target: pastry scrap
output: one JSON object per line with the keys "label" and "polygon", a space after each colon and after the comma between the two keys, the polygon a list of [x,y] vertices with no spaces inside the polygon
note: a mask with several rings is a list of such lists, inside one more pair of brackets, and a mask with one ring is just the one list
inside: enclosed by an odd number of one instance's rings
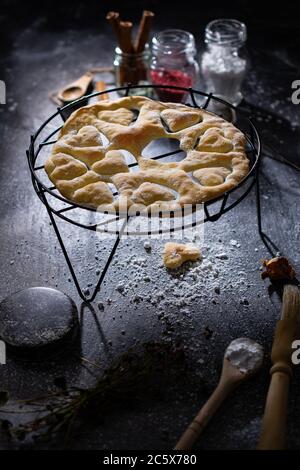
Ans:
{"label": "pastry scrap", "polygon": [[200,258],[200,251],[198,247],[194,245],[190,244],[182,244],[171,242],[165,244],[163,255],[163,261],[165,266],[169,269],[175,269],[182,265],[185,261],[195,261]]}
{"label": "pastry scrap", "polygon": [[291,280],[295,278],[296,274],[294,269],[289,262],[287,258],[283,257],[276,257],[269,260],[263,260],[263,265],[265,269],[261,275],[262,279],[269,278],[272,280]]}
{"label": "pastry scrap", "polygon": [[[191,108],[182,104],[161,102],[138,96],[129,96],[113,101],[103,101],[79,109],[72,113],[61,129],[51,154],[45,164],[47,174],[62,196],[77,203],[100,210],[111,211],[120,210],[123,206],[136,208],[139,212],[142,205],[147,210],[173,210],[180,209],[186,204],[197,204],[219,196],[234,187],[249,173],[249,163],[245,151],[245,136],[232,124],[206,110]],[[186,154],[181,161],[174,162],[144,158],[143,153],[144,148],[155,139],[170,138],[178,140],[180,149]],[[126,159],[128,155],[138,164],[136,168],[130,168]]]}

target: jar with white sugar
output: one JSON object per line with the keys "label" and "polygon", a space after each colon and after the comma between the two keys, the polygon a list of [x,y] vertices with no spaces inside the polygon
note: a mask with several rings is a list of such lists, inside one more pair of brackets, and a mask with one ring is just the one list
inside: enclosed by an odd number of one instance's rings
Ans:
{"label": "jar with white sugar", "polygon": [[244,47],[247,36],[247,30],[245,24],[233,19],[218,19],[211,22],[206,26],[205,33],[205,37],[206,49],[201,60],[201,66],[202,76],[205,82],[206,91],[210,92],[234,105],[238,105],[242,99],[241,87],[247,68],[247,60]]}

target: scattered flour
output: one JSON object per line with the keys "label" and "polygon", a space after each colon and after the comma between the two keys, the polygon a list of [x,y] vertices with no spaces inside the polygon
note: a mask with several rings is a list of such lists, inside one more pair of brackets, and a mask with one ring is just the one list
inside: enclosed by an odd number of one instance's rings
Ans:
{"label": "scattered flour", "polygon": [[144,248],[146,251],[150,251],[151,249],[151,245],[150,241],[145,241],[144,244]]}
{"label": "scattered flour", "polygon": [[[202,258],[193,262],[187,262],[178,268],[170,272],[163,264],[161,257],[163,246],[160,241],[151,240],[151,250],[146,250],[149,244],[142,243],[142,247],[145,251],[144,254],[136,251],[123,257],[116,257],[113,262],[114,270],[120,273],[120,277],[113,290],[127,299],[136,309],[142,302],[147,310],[147,305],[155,307],[158,317],[168,318],[179,312],[189,321],[192,310],[197,303],[202,300],[206,303],[220,304],[225,301],[223,295],[227,292],[235,292],[236,302],[242,304],[246,308],[250,305],[245,296],[250,285],[248,275],[245,271],[237,271],[234,276],[229,271],[228,263],[229,255],[236,246],[229,243],[227,248],[223,245],[220,251],[220,241],[208,245],[204,244],[200,246]],[[107,304],[112,301],[110,299],[106,299]]]}
{"label": "scattered flour", "polygon": [[[206,257],[210,250],[210,247],[204,247],[204,255],[199,261],[193,262],[187,262],[183,265],[170,273],[161,262],[154,271],[151,268],[152,255],[148,254],[146,258],[135,254],[130,255],[124,260],[116,262],[117,268],[130,271],[129,281],[120,281],[115,288],[122,296],[130,296],[130,303],[137,304],[143,301],[157,308],[158,315],[170,311],[170,307],[174,307],[178,309],[183,313],[189,314],[189,309],[197,299],[210,295],[212,300],[214,298],[218,299],[220,292],[220,287],[217,281],[219,274],[218,263],[213,255]],[[162,280],[168,271],[168,282],[164,285]],[[219,263],[225,264],[221,260]]]}
{"label": "scattered flour", "polygon": [[238,240],[232,239],[230,241],[230,245],[237,248],[240,248],[241,245],[239,245],[241,244],[236,241]]}
{"label": "scattered flour", "polygon": [[228,257],[227,253],[222,253],[224,252],[217,254],[216,253],[215,257],[222,260],[227,260],[228,258]]}

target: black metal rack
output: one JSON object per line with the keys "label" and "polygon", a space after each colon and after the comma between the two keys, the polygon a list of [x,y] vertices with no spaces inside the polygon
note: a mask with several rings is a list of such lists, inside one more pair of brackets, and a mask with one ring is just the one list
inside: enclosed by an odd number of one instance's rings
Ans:
{"label": "black metal rack", "polygon": [[[45,121],[31,138],[29,147],[26,151],[33,185],[38,196],[46,208],[79,295],[84,302],[92,302],[95,298],[118,246],[124,229],[130,217],[123,217],[117,212],[113,218],[96,223],[84,223],[78,213],[87,211],[97,213],[96,209],[87,207],[67,200],[59,194],[55,186],[49,184],[49,180],[44,182],[41,175],[45,176],[42,152],[47,148],[56,143],[55,136],[61,128],[63,124],[52,126],[57,117],[64,122],[67,115],[73,110],[86,104],[89,99],[105,93],[117,92],[127,97],[131,91],[136,90],[140,92],[143,87],[152,89],[161,88],[178,90],[187,94],[187,104],[192,107],[206,109],[213,103],[220,105],[228,112],[235,117],[235,124],[245,134],[247,142],[246,152],[250,162],[250,170],[247,176],[236,186],[219,197],[204,203],[204,222],[214,222],[244,199],[255,185],[256,189],[258,224],[258,231],[270,251],[270,243],[276,251],[278,251],[269,238],[262,231],[259,183],[259,165],[261,157],[261,145],[258,132],[250,117],[222,99],[194,89],[167,85],[151,85],[135,86],[130,85],[122,87],[115,88],[101,92],[92,93],[62,107],[58,108],[56,112]],[[114,232],[116,236],[112,249],[91,295],[85,295],[80,285],[56,221],[56,217],[81,228],[99,232],[107,232],[107,224],[121,219],[121,227],[118,232]],[[153,156],[153,160],[164,159],[182,151],[178,149],[173,151]],[[135,162],[127,166],[134,167],[139,164]],[[73,218],[68,215],[73,212],[77,212]],[[195,226],[197,222],[192,222],[191,227]],[[171,233],[177,229],[170,228]],[[158,217],[164,216],[159,212]]]}

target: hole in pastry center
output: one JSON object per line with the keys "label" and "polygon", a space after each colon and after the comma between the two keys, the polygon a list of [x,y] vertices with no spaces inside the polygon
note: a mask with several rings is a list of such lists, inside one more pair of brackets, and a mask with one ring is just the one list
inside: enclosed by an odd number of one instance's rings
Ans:
{"label": "hole in pastry center", "polygon": [[161,115],[160,114],[160,119],[163,126],[166,131],[166,132],[170,133],[172,132],[168,125]]}
{"label": "hole in pastry center", "polygon": [[107,183],[109,188],[113,195],[114,199],[117,199],[119,194],[119,193],[116,187],[113,183]]}
{"label": "hole in pastry center", "polygon": [[[126,164],[129,165],[137,162],[134,156],[133,156],[130,151],[123,149],[118,150],[122,153],[125,159]],[[132,168],[134,168],[133,166]]]}
{"label": "hole in pastry center", "polygon": [[[152,159],[157,160],[161,163],[174,162],[179,162],[183,160],[186,155],[184,151],[180,149],[180,143],[178,139],[172,138],[160,138],[152,141],[144,148],[142,152],[142,156],[147,159]],[[169,154],[164,157],[165,154]]]}
{"label": "hole in pastry center", "polygon": [[130,109],[130,110],[133,114],[133,118],[131,124],[135,123],[137,120],[139,116],[140,112],[138,109]]}
{"label": "hole in pastry center", "polygon": [[194,147],[193,145],[193,149],[196,149],[199,144],[200,140],[200,137],[198,137],[195,142]]}
{"label": "hole in pastry center", "polygon": [[103,147],[107,147],[109,144],[109,139],[101,132],[100,131],[101,142],[102,140],[102,145]]}

